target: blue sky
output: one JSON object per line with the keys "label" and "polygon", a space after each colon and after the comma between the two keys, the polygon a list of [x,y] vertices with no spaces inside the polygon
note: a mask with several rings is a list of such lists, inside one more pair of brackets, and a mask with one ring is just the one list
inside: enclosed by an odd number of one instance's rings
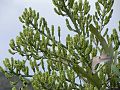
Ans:
{"label": "blue sky", "polygon": [[[0,48],[0,59],[2,63],[2,60],[7,57],[11,57],[12,56],[8,53],[9,43],[10,39],[15,38],[18,34],[19,36],[19,32],[22,31],[22,26],[21,22],[19,22],[18,18],[22,13],[26,7],[31,7],[39,12],[40,12],[40,16],[41,16],[45,17],[48,22],[49,26],[53,24],[57,27],[58,26],[60,25],[62,27],[62,31],[63,29],[61,36],[62,34],[62,40],[65,41],[65,37],[67,34],[65,24],[64,17],[58,16],[58,15],[54,13],[53,7],[52,0],[0,0],[0,43],[1,41]],[[120,19],[120,10],[119,6],[120,4],[120,0],[115,0],[114,7],[113,6],[114,10],[113,16],[108,26],[111,30],[114,27],[118,28],[118,22]],[[94,2],[97,0],[89,0],[92,6],[92,11],[94,11]],[[3,64],[0,64],[0,66],[1,65]]]}

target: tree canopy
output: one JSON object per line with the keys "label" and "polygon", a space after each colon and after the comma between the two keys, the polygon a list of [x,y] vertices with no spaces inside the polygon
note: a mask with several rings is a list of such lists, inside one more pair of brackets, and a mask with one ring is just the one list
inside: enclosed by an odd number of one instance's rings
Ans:
{"label": "tree canopy", "polygon": [[[103,90],[115,88],[120,88],[120,47],[119,49],[120,43],[120,38],[119,40],[120,35],[117,33],[120,33],[120,21],[118,29],[113,27],[109,29],[107,26],[112,16],[113,11],[112,7],[114,3],[114,0],[98,0],[95,3],[95,10],[93,15],[90,14],[91,7],[88,0],[53,0],[54,10],[58,15],[65,17],[66,25],[67,29],[66,32],[73,32],[76,34],[72,35],[68,34],[65,39],[66,43],[62,43],[61,36],[61,27],[57,25],[57,30],[55,30],[55,26],[53,25],[49,28],[45,18],[39,16],[39,12],[36,11],[31,8],[26,8],[22,14],[19,18],[20,21],[23,25],[23,29],[15,39],[11,39],[9,52],[13,55],[18,54],[23,57],[18,60],[12,57],[11,59],[7,58],[3,61],[4,65],[7,69],[7,71],[0,67],[0,71],[4,73],[8,79],[14,76],[18,76],[23,83],[21,89],[27,90],[27,86],[30,82],[34,90]],[[11,81],[12,86],[13,86],[12,90],[16,90],[16,86],[15,86],[18,82]],[[57,36],[55,35],[56,31],[58,34]],[[26,79],[28,76],[30,80]],[[112,33],[108,32],[112,31]],[[103,62],[103,64],[100,63]]]}

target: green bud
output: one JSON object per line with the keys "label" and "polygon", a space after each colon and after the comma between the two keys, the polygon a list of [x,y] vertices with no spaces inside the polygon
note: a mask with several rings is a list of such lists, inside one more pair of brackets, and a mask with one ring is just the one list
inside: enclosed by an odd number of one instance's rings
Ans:
{"label": "green bud", "polygon": [[23,31],[24,36],[28,36],[28,28],[24,28]]}
{"label": "green bud", "polygon": [[28,26],[29,26],[30,23],[29,18],[31,17],[27,16],[25,18],[25,25]]}
{"label": "green bud", "polygon": [[48,24],[47,23],[44,17],[43,19],[43,23],[44,27]]}
{"label": "green bud", "polygon": [[98,0],[98,2],[102,4],[102,0]]}
{"label": "green bud", "polygon": [[11,39],[10,42],[10,44],[9,44],[12,49],[15,50],[15,44],[13,39]]}
{"label": "green bud", "polygon": [[97,11],[101,10],[100,4],[97,2],[95,4]]}
{"label": "green bud", "polygon": [[39,18],[39,13],[37,11],[37,16],[36,17],[38,21]]}
{"label": "green bud", "polygon": [[24,15],[21,16],[24,21],[26,17],[25,15]]}
{"label": "green bud", "polygon": [[59,41],[60,43],[60,32],[61,30],[59,25],[58,29],[58,33]]}
{"label": "green bud", "polygon": [[68,0],[68,7],[71,8],[73,7],[74,1],[75,0]]}
{"label": "green bud", "polygon": [[34,65],[31,59],[30,61],[30,65],[33,71],[34,73],[35,71]]}
{"label": "green bud", "polygon": [[52,3],[57,6],[57,2],[58,4],[57,0],[52,0]]}
{"label": "green bud", "polygon": [[74,13],[73,11],[74,16],[77,14],[78,10],[78,5],[76,1],[73,5],[73,9]]}
{"label": "green bud", "polygon": [[25,75],[29,75],[29,67],[27,65],[25,68]]}
{"label": "green bud", "polygon": [[66,24],[68,29],[71,30],[72,30],[72,28],[70,24],[69,25],[69,21],[70,20],[66,19]]}
{"label": "green bud", "polygon": [[41,28],[42,24],[43,17],[41,17],[39,21],[39,28]]}
{"label": "green bud", "polygon": [[37,64],[35,67],[36,67],[37,72],[39,72],[39,68]]}
{"label": "green bud", "polygon": [[116,29],[113,29],[113,38],[115,43],[115,41],[119,42],[119,39],[118,34]]}
{"label": "green bud", "polygon": [[26,7],[25,10],[26,14],[28,11]]}
{"label": "green bud", "polygon": [[32,16],[32,9],[33,8],[29,7],[29,11]]}
{"label": "green bud", "polygon": [[107,28],[103,36],[104,38],[106,36],[108,32],[108,28]]}
{"label": "green bud", "polygon": [[17,81],[13,81],[15,82],[10,81],[10,84],[13,86],[17,84],[19,82]]}
{"label": "green bud", "polygon": [[38,18],[37,15],[34,19],[34,25],[36,29],[38,28],[38,24],[37,20],[38,22]]}
{"label": "green bud", "polygon": [[82,6],[83,8],[83,4],[82,0],[79,0],[79,6],[78,4],[79,8],[78,8],[81,12],[83,10]]}
{"label": "green bud", "polygon": [[20,22],[25,23],[23,19],[21,18],[23,17],[19,17]]}
{"label": "green bud", "polygon": [[48,79],[48,83],[49,83],[53,82],[53,79],[51,75]]}
{"label": "green bud", "polygon": [[89,40],[88,40],[84,42],[84,48],[86,49],[87,48],[89,44]]}
{"label": "green bud", "polygon": [[85,55],[89,55],[91,53],[92,49],[92,45],[91,44],[86,48],[85,53]]}
{"label": "green bud", "polygon": [[66,71],[68,79],[71,80],[70,70],[69,72],[68,68]]}
{"label": "green bud", "polygon": [[47,28],[46,29],[48,36],[49,37],[51,37],[50,30],[51,29]]}
{"label": "green bud", "polygon": [[94,48],[92,50],[92,57],[95,57],[97,54],[97,50],[98,49]]}
{"label": "green bud", "polygon": [[16,90],[16,87],[13,87],[12,90]]}
{"label": "green bud", "polygon": [[98,13],[96,12],[95,11],[95,16],[98,21],[99,21]]}
{"label": "green bud", "polygon": [[13,55],[17,52],[14,52],[10,49],[8,49],[9,53]]}
{"label": "green bud", "polygon": [[60,15],[60,13],[55,7],[54,9],[55,13],[59,15]]}
{"label": "green bud", "polygon": [[39,40],[38,41],[41,39],[40,38],[40,32],[37,30],[34,36],[35,41]]}
{"label": "green bud", "polygon": [[114,42],[115,47],[114,45],[114,50],[118,50],[119,46],[119,42],[120,41],[116,40]]}
{"label": "green bud", "polygon": [[36,49],[37,51],[40,47],[40,42],[36,42],[35,50]]}
{"label": "green bud", "polygon": [[95,4],[98,15],[101,16],[101,11],[100,13],[101,8],[99,3],[97,1]]}
{"label": "green bud", "polygon": [[98,26],[98,22],[95,17],[96,16],[93,16],[93,20],[96,26],[97,29],[99,25]]}
{"label": "green bud", "polygon": [[45,41],[44,30],[44,26],[42,26],[42,34],[43,32],[42,37],[42,43],[46,42]]}
{"label": "green bud", "polygon": [[51,68],[50,61],[51,60],[47,60],[48,65],[47,68],[50,74],[51,69],[50,66]]}
{"label": "green bud", "polygon": [[52,25],[51,28],[52,32],[52,36],[54,36],[54,25]]}
{"label": "green bud", "polygon": [[87,14],[90,10],[90,6],[88,1],[86,0],[84,2],[84,8],[83,6],[84,10],[84,14]]}
{"label": "green bud", "polygon": [[22,40],[21,37],[17,36],[16,39],[16,43],[17,45],[21,45]]}
{"label": "green bud", "polygon": [[110,19],[112,15],[113,11],[113,9],[112,9],[109,14],[108,17]]}
{"label": "green bud", "polygon": [[41,65],[43,70],[45,71],[44,62],[42,58],[41,60]]}
{"label": "green bud", "polygon": [[104,22],[104,26],[107,25],[110,19],[108,16],[106,16]]}
{"label": "green bud", "polygon": [[32,12],[32,16],[34,19],[36,15],[36,11],[34,9]]}

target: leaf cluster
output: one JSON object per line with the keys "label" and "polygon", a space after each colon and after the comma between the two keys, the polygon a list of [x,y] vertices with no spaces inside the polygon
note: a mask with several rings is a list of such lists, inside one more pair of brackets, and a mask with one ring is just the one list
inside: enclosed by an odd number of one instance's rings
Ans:
{"label": "leaf cluster", "polygon": [[[48,27],[47,22],[44,18],[39,16],[39,13],[31,8],[25,8],[23,14],[18,18],[23,24],[23,31],[20,32],[19,36],[17,36],[15,40],[11,38],[9,52],[13,55],[18,54],[24,58],[21,60],[16,60],[13,58],[10,59],[6,58],[3,62],[8,71],[5,71],[1,66],[0,69],[3,73],[5,73],[8,78],[12,76],[7,74],[12,74],[20,77],[20,78],[23,83],[23,87],[27,87],[26,77],[29,77],[33,87],[36,90],[73,90],[71,89],[77,90],[81,90],[85,89],[86,90],[109,89],[117,87],[120,87],[119,83],[120,73],[119,69],[120,59],[120,52],[119,48],[120,44],[119,36],[118,32],[120,31],[120,21],[118,29],[113,29],[111,34],[107,33],[112,29],[105,28],[109,22],[112,16],[113,11],[112,7],[115,0],[98,0],[95,4],[96,10],[94,15],[90,15],[90,8],[89,1],[85,0],[77,0],[79,1],[71,0],[52,0],[55,7],[54,9],[57,14],[66,17],[65,22],[66,20],[66,25],[67,29],[71,32],[75,32],[75,36],[71,36],[69,33],[66,37],[66,42],[64,45],[61,41],[61,29],[59,25],[56,31],[55,26]],[[99,64],[96,68],[97,71],[94,75],[92,72],[92,58],[103,53],[105,53],[111,56],[112,61],[103,65]],[[58,40],[55,35],[56,32],[58,33]]]}

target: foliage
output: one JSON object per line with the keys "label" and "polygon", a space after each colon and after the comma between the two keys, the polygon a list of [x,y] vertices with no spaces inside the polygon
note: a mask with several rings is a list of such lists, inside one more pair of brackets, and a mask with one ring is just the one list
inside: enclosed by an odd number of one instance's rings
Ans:
{"label": "foliage", "polygon": [[[98,0],[95,4],[96,9],[94,15],[90,15],[90,6],[88,0],[77,0],[79,1],[71,0],[52,0],[55,7],[54,9],[57,14],[66,17],[66,23],[67,29],[71,32],[77,33],[73,36],[68,34],[66,37],[66,44],[61,43],[61,29],[59,25],[56,32],[54,26],[48,27],[47,22],[44,18],[39,16],[39,13],[31,8],[25,9],[24,13],[18,18],[23,24],[23,30],[16,38],[16,40],[12,39],[10,42],[10,47],[9,51],[12,55],[17,54],[23,57],[23,60],[16,60],[13,58],[9,59],[7,58],[3,61],[4,65],[9,69],[6,72],[1,66],[1,71],[5,73],[8,77],[12,76],[8,74],[10,74],[19,76],[23,82],[23,87],[27,87],[27,83],[24,77],[31,77],[30,80],[34,89],[35,90],[84,90],[82,89],[89,90],[96,90],[100,89],[102,90],[114,88],[120,88],[120,70],[119,72],[120,66],[120,50],[119,48],[120,44],[118,32],[120,32],[120,21],[118,30],[114,28],[112,29],[108,29],[107,26],[112,16],[113,11],[112,7],[115,0]],[[106,53],[108,55],[112,57],[112,61],[108,62],[103,65],[99,64],[96,68],[97,72],[93,74],[92,71],[92,58],[102,53]],[[59,33],[58,34],[58,40],[56,39],[55,32]],[[112,30],[112,33],[107,33]],[[33,75],[30,74],[32,70]],[[14,88],[13,90],[15,90],[15,86]]]}

